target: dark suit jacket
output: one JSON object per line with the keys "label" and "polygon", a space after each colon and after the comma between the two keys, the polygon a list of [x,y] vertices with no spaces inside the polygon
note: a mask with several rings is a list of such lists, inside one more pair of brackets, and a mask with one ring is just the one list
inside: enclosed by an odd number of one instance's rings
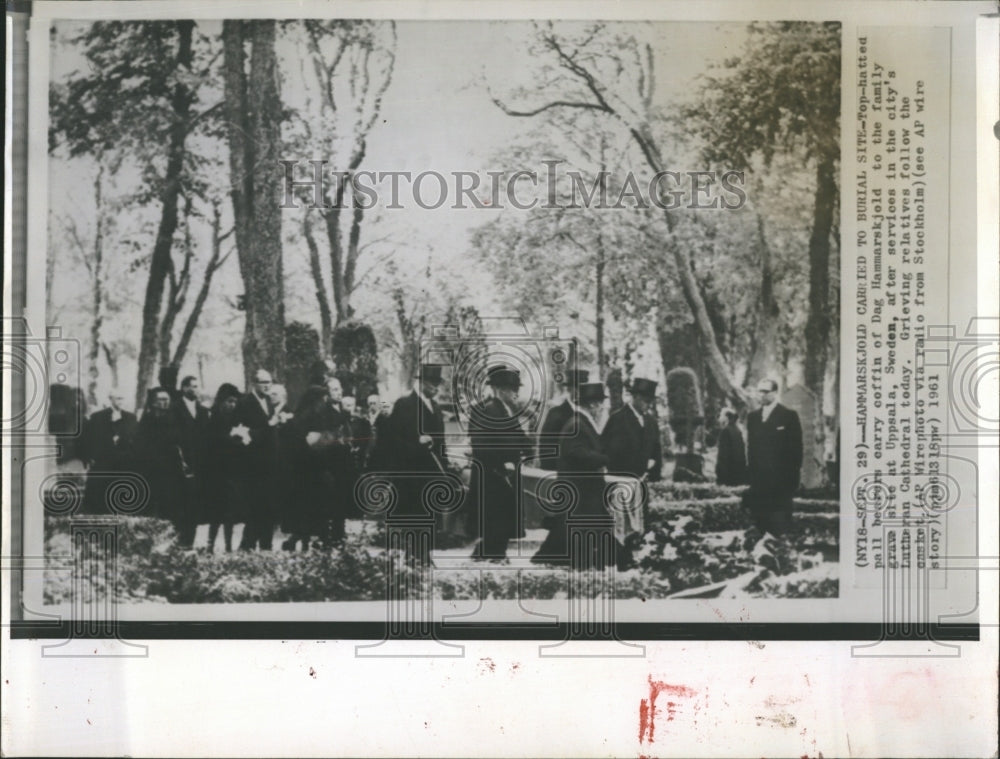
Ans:
{"label": "dark suit jacket", "polygon": [[762,419],[762,409],[756,409],[750,413],[747,420],[748,438],[748,477],[752,490],[791,496],[799,486],[801,465],[803,460],[803,445],[801,425],[797,413],[778,403],[765,423]]}
{"label": "dark suit jacket", "polygon": [[[260,467],[265,471],[272,467],[275,451],[275,442],[274,429],[269,426],[269,420],[272,410],[272,405],[269,399],[265,399],[267,410],[266,412],[252,392],[244,395],[239,399],[235,412],[234,426],[245,425],[250,431],[250,443],[246,447],[246,463],[248,468]],[[262,474],[259,470],[256,474]]]}
{"label": "dark suit jacket", "polygon": [[[609,474],[626,473],[638,478],[648,473],[648,479],[655,481],[659,479],[662,466],[662,458],[658,427],[655,417],[649,414],[643,415],[644,423],[641,425],[632,408],[626,405],[613,412],[601,434],[602,447],[609,457]],[[651,467],[648,463],[651,459],[655,462]]]}
{"label": "dark suit jacket", "polygon": [[[432,514],[423,504],[423,488],[434,480],[433,474],[439,474],[445,463],[444,417],[440,407],[432,400],[432,410],[427,408],[415,391],[396,400],[389,418],[389,440],[385,452],[387,462],[384,471],[400,474],[396,479],[399,499],[389,516],[415,516],[428,517]],[[420,435],[428,435],[433,439],[430,449],[419,442]],[[436,462],[432,453],[438,458]]]}
{"label": "dark suit jacket", "polygon": [[496,398],[490,398],[471,407],[469,418],[469,431],[473,457],[479,465],[472,468],[471,492],[482,497],[482,523],[477,531],[483,539],[485,551],[491,555],[504,556],[508,539],[518,536],[518,497],[512,485],[514,477],[508,478],[506,464],[517,462],[533,455],[533,445],[516,418],[511,416],[502,402]]}
{"label": "dark suit jacket", "polygon": [[87,421],[84,427],[82,457],[94,470],[112,471],[128,463],[133,452],[137,430],[137,421],[134,414],[123,411],[119,420],[112,422],[112,410],[108,408],[94,413]]}
{"label": "dark suit jacket", "polygon": [[[559,404],[550,406],[546,411],[539,432],[539,456],[544,452],[540,449],[556,447],[561,449],[561,445],[565,440],[563,431],[569,421],[574,418],[574,410],[568,400],[564,400]],[[551,456],[540,460],[540,468],[554,471],[557,467],[557,457]]]}
{"label": "dark suit jacket", "polygon": [[472,407],[469,418],[469,431],[473,457],[488,471],[497,472],[502,476],[506,473],[505,463],[515,463],[522,459],[531,455],[533,447],[517,418],[511,418],[502,402],[496,398],[490,398]]}
{"label": "dark suit jacket", "polygon": [[392,465],[388,463],[392,448],[390,417],[380,412],[370,424],[372,431],[372,439],[368,447],[368,452],[366,462],[366,468],[371,471],[381,471],[386,470]]}
{"label": "dark suit jacket", "polygon": [[209,410],[200,404],[196,404],[196,412],[193,418],[183,399],[179,399],[172,404],[179,431],[181,448],[185,461],[195,474],[201,475],[204,469],[209,419]]}
{"label": "dark suit jacket", "polygon": [[721,430],[718,443],[718,451],[716,467],[716,479],[719,484],[734,486],[746,483],[747,474],[746,449],[741,430],[734,424],[729,424]]}
{"label": "dark suit jacket", "polygon": [[576,508],[569,510],[569,516],[610,516],[603,499],[604,479],[597,473],[600,468],[609,466],[610,460],[602,449],[601,438],[595,427],[582,412],[576,411],[571,419],[565,424],[563,431],[565,438],[560,450],[558,472],[577,489],[579,498]]}
{"label": "dark suit jacket", "polygon": [[421,435],[429,435],[434,439],[430,449],[443,465],[445,460],[444,419],[440,407],[432,401],[432,410],[428,409],[415,391],[396,400],[388,422],[391,443],[388,452],[392,460],[390,467],[394,471],[439,472],[438,466],[431,456],[428,448],[420,444],[419,439]]}

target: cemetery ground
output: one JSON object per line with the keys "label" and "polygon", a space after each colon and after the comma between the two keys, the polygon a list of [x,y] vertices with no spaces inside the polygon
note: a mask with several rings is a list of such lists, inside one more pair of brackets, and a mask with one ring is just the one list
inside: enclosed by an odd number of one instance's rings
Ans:
{"label": "cemetery ground", "polygon": [[[783,543],[764,550],[740,499],[741,489],[708,484],[663,482],[649,485],[649,518],[634,554],[634,568],[605,575],[613,579],[614,588],[591,585],[595,592],[611,593],[616,599],[713,598],[836,598],[839,586],[839,504],[832,493],[795,499],[792,530]],[[206,551],[208,525],[199,526],[194,551],[177,548],[173,528],[168,521],[139,517],[119,517],[113,594],[122,603],[178,604],[199,603],[380,601],[385,598],[388,571],[410,572],[404,561],[388,561],[384,523],[373,520],[349,520],[344,544],[331,550],[319,548],[292,552],[280,550],[285,535],[276,531],[273,551],[224,553],[221,529],[213,553]],[[547,531],[530,527],[523,538],[510,542],[506,564],[471,561],[469,545],[438,548],[431,554],[436,568],[430,575],[434,598],[445,601],[468,599],[560,599],[568,597],[569,569],[529,563]],[[48,567],[44,589],[46,603],[70,602],[73,590],[71,516],[46,516],[45,549]],[[238,546],[243,525],[236,525],[232,546]],[[108,579],[97,575],[86,581],[100,584]],[[109,588],[96,586],[92,590],[103,595]]]}

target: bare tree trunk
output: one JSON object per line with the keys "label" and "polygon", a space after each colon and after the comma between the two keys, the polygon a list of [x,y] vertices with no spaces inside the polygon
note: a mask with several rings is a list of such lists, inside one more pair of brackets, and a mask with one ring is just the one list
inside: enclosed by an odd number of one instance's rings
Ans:
{"label": "bare tree trunk", "polygon": [[103,351],[105,358],[109,368],[111,383],[111,388],[119,388],[119,371],[117,351],[113,350],[107,343],[102,343],[101,347]]}
{"label": "bare tree trunk", "polygon": [[362,206],[357,206],[353,209],[344,272],[344,285],[347,301],[344,305],[344,311],[348,319],[352,317],[354,312],[350,299],[355,287],[355,278],[358,258],[360,253],[359,243],[365,210]]}
{"label": "bare tree trunk", "polygon": [[218,203],[214,203],[213,212],[213,245],[211,257],[206,267],[204,277],[193,307],[189,314],[171,361],[172,364],[179,367],[182,363],[208,297],[215,272],[224,264],[229,254],[223,257],[221,253],[222,243],[229,233],[221,234],[221,214]]}
{"label": "bare tree trunk", "polygon": [[[351,317],[350,297],[354,286],[354,277],[359,250],[358,246],[364,209],[357,206],[352,196],[351,201],[353,205],[351,227],[349,233],[348,247],[345,253],[340,231],[341,213],[346,195],[347,182],[340,178],[333,207],[326,212],[327,230],[330,252],[336,326],[346,321]],[[347,176],[352,175],[360,166],[366,153],[366,142],[362,136],[357,144],[347,168]]]}
{"label": "bare tree trunk", "polygon": [[[228,20],[223,25],[225,60],[225,85],[232,192],[238,256],[245,289],[244,297],[246,322],[243,343],[244,373],[247,384],[256,368],[264,368],[281,377],[284,370],[284,318],[279,196],[280,178],[275,166],[279,157],[281,105],[275,54],[275,22],[270,20],[245,22]],[[249,83],[245,69],[244,42],[248,32],[252,42]]]}
{"label": "bare tree trunk", "polygon": [[103,196],[102,189],[103,167],[99,165],[97,175],[94,182],[96,215],[93,248],[93,264],[91,269],[92,283],[92,304],[93,318],[91,329],[88,363],[89,379],[87,395],[87,402],[92,408],[97,406],[97,387],[99,376],[98,363],[101,347],[101,333],[103,325],[103,250],[104,212],[102,205]]}
{"label": "bare tree trunk", "polygon": [[597,238],[597,256],[595,268],[596,286],[595,302],[596,318],[596,339],[599,376],[602,382],[605,378],[607,369],[605,360],[604,341],[604,272],[606,263],[605,258],[605,249],[603,237],[599,232]]}
{"label": "bare tree trunk", "polygon": [[161,367],[180,365],[171,361],[171,348],[173,340],[173,331],[176,321],[186,302],[186,297],[190,282],[193,253],[193,245],[190,233],[190,201],[185,197],[184,218],[184,239],[183,244],[184,262],[179,277],[176,272],[172,257],[169,272],[169,287],[165,311],[161,320],[159,335],[159,359]]}
{"label": "bare tree trunk", "polygon": [[345,195],[344,182],[342,178],[338,183],[338,188],[331,208],[327,209],[324,214],[329,250],[331,269],[331,277],[335,325],[346,319],[342,310],[347,298],[344,285],[343,266],[343,247],[340,234],[340,216]]}
{"label": "bare tree trunk", "polygon": [[[674,240],[668,240],[667,244],[675,264],[683,296],[691,311],[705,350],[705,362],[709,372],[719,388],[737,408],[745,408],[748,400],[742,389],[735,385],[725,358],[718,346],[717,338],[697,282],[694,276],[689,252]],[[648,127],[644,125],[642,129],[632,128],[630,132],[645,156],[648,164],[655,174],[665,170],[658,147],[649,133]],[[672,235],[676,226],[676,216],[668,209],[664,209],[664,215],[668,230]]]}
{"label": "bare tree trunk", "polygon": [[402,289],[397,287],[393,293],[393,299],[395,304],[397,320],[400,328],[401,344],[400,354],[402,375],[404,382],[404,387],[409,387],[415,382],[419,365],[419,343],[414,324],[407,314]]}
{"label": "bare tree trunk", "polygon": [[754,336],[754,347],[748,372],[748,380],[755,382],[761,379],[773,377],[780,367],[780,361],[778,355],[778,321],[780,312],[774,291],[770,247],[765,236],[763,216],[757,213],[757,247],[760,264],[761,278],[758,311],[759,315]]}
{"label": "bare tree trunk", "polygon": [[249,92],[251,123],[256,154],[253,166],[253,206],[256,256],[255,263],[256,268],[253,315],[257,320],[254,331],[257,342],[257,363],[283,378],[285,365],[284,292],[280,205],[281,179],[276,168],[281,152],[280,124],[282,115],[277,64],[275,50],[276,22],[272,20],[254,22]]}
{"label": "bare tree trunk", "polygon": [[321,327],[321,351],[323,355],[329,355],[332,347],[332,339],[333,327],[331,310],[322,273],[319,250],[313,233],[310,217],[311,210],[306,210],[302,220],[303,235],[306,241],[309,255],[310,270],[314,285],[320,317]]}
{"label": "bare tree trunk", "polygon": [[[171,99],[173,122],[170,131],[166,170],[160,198],[162,205],[160,221],[153,249],[144,301],[136,394],[136,409],[144,405],[146,391],[154,376],[157,353],[159,324],[165,281],[169,271],[173,238],[177,225],[178,200],[184,159],[188,121],[194,96],[185,83],[186,76],[177,76]],[[178,32],[178,51],[174,64],[175,71],[190,71],[192,60],[192,44],[193,20],[175,21]]]}
{"label": "bare tree trunk", "polygon": [[810,281],[809,298],[809,311],[805,328],[806,350],[804,373],[806,386],[811,393],[815,403],[816,417],[813,421],[814,439],[804,441],[806,448],[805,455],[812,458],[819,467],[819,483],[826,480],[826,471],[822,464],[825,459],[825,425],[822,411],[824,404],[824,385],[831,324],[829,305],[830,287],[830,240],[837,194],[836,180],[833,160],[820,158],[817,165],[814,215],[813,226],[809,244]]}
{"label": "bare tree trunk", "polygon": [[809,310],[805,332],[806,344],[805,369],[805,384],[817,399],[822,399],[825,368],[830,328],[829,297],[830,281],[829,270],[830,248],[830,237],[837,194],[836,181],[833,160],[822,159],[817,163],[814,220],[809,245],[810,282],[809,295]]}

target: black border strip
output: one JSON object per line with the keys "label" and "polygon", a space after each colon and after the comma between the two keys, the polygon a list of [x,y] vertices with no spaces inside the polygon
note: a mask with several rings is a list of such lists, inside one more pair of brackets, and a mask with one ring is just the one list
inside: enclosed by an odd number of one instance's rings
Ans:
{"label": "black border strip", "polygon": [[[980,625],[909,625],[910,630],[889,634],[884,623],[733,623],[617,623],[614,629],[618,639],[626,641],[726,640],[809,641],[852,641],[873,642],[881,640],[938,641],[980,641]],[[119,622],[116,626],[119,639],[127,641],[136,640],[359,640],[378,641],[385,638],[386,626],[383,622]],[[496,623],[479,625],[433,625],[433,636],[440,640],[505,640],[542,641],[567,640],[568,624],[537,626]],[[12,622],[10,629],[10,639],[66,640],[72,636],[72,622],[25,622]]]}

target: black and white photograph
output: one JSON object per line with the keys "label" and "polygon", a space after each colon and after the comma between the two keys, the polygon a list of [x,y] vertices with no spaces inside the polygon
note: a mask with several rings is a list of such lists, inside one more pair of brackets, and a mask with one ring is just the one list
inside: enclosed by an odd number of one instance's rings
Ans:
{"label": "black and white photograph", "polygon": [[998,27],[992,3],[880,1],[856,3],[439,0],[203,2],[37,0],[8,6],[0,571],[4,755],[249,756],[994,756],[996,735],[998,342]]}
{"label": "black and white photograph", "polygon": [[[434,569],[433,592],[440,599],[565,598],[571,572],[598,565],[615,598],[827,598],[838,596],[840,24],[826,23],[431,22],[306,20],[57,21],[50,32],[49,199],[46,289],[48,321],[79,349],[65,373],[76,381],[51,384],[50,431],[72,419],[45,502],[45,552],[58,561],[71,552],[73,520],[82,515],[119,516],[118,593],[127,602],[155,604],[379,600],[386,593],[386,572]],[[428,519],[417,548],[390,570],[396,518]],[[606,518],[594,556],[570,556],[573,521]],[[46,574],[46,601],[65,601],[72,577]]]}

